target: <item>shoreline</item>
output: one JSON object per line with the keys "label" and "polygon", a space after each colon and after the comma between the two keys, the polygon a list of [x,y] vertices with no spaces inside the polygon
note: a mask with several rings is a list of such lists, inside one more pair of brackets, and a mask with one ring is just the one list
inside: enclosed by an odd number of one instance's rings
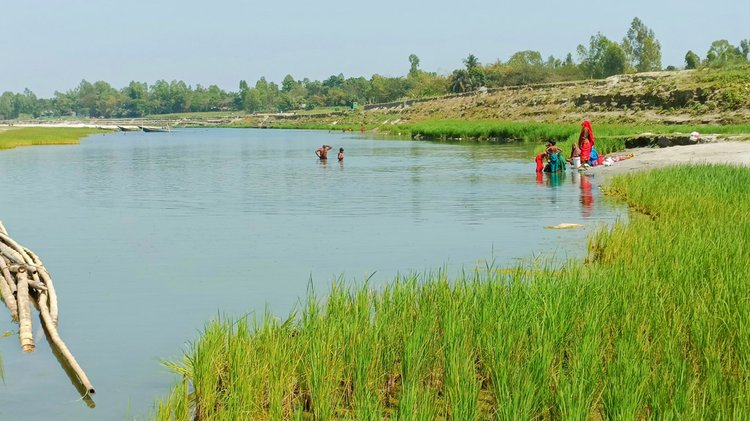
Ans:
{"label": "shoreline", "polygon": [[592,167],[581,174],[588,175],[593,183],[600,186],[612,178],[621,175],[626,175],[653,169],[682,165],[717,164],[725,164],[750,167],[750,141],[718,141],[716,142],[682,146],[674,146],[662,148],[645,147],[628,149],[608,155],[621,155],[633,153],[635,157],[617,162],[608,167],[603,165]]}

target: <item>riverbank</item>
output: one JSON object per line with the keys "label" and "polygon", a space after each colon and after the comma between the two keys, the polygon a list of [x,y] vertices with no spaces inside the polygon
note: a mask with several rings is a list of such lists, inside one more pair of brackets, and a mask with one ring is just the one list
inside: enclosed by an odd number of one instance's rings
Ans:
{"label": "riverbank", "polygon": [[53,145],[67,145],[80,143],[80,139],[92,134],[105,133],[108,131],[100,129],[87,127],[43,127],[39,126],[27,127],[6,126],[0,128],[0,149],[10,149],[22,146]]}
{"label": "riverbank", "polygon": [[613,177],[653,169],[679,165],[700,164],[724,164],[750,167],[750,142],[724,141],[719,142],[667,147],[663,148],[637,148],[627,149],[621,152],[613,154],[615,156],[633,154],[632,158],[617,162],[610,166],[602,165],[590,168],[585,173],[592,176],[591,180],[596,184],[600,185],[604,184]]}
{"label": "riverbank", "polygon": [[750,249],[743,247],[750,224],[747,168],[701,165],[664,168],[611,179],[607,191],[636,210],[629,222],[593,234],[586,261],[569,261],[559,270],[546,270],[544,265],[504,270],[485,268],[449,281],[443,272],[399,278],[381,290],[335,284],[327,298],[310,295],[288,320],[279,320],[268,313],[253,320],[220,320],[210,323],[181,361],[169,364],[183,379],[157,407],[156,419],[316,418],[321,419],[489,419],[582,419],[639,418],[716,419],[739,417],[746,411],[750,307],[746,306]]}

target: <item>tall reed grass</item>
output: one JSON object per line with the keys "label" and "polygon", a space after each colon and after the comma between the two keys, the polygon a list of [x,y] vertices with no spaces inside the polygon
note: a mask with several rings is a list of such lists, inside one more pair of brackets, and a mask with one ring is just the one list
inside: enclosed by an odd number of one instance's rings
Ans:
{"label": "tall reed grass", "polygon": [[267,313],[255,321],[222,319],[209,323],[183,360],[169,365],[183,378],[155,408],[155,419],[394,419],[405,420],[442,419],[745,419],[750,411],[750,169],[727,166],[674,167],[613,179],[607,192],[629,203],[634,210],[629,222],[601,230],[590,238],[586,261],[557,262],[547,267],[500,270],[488,266],[449,280],[444,271],[399,277],[381,290],[337,280],[323,300],[311,292],[295,314],[282,321]]}

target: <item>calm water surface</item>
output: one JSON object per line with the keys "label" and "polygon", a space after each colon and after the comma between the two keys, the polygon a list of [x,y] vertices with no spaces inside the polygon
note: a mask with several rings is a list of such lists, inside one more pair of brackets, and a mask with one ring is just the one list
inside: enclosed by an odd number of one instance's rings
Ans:
{"label": "calm water surface", "polygon": [[[172,133],[120,133],[88,137],[78,146],[32,147],[0,152],[0,217],[15,240],[37,252],[53,275],[60,300],[60,333],[97,389],[94,410],[83,402],[50,351],[35,318],[36,353],[20,353],[17,335],[0,338],[5,377],[0,386],[0,419],[146,419],[157,396],[165,396],[175,377],[159,364],[161,359],[176,359],[210,319],[222,314],[236,316],[267,308],[284,317],[305,293],[310,279],[321,293],[338,275],[353,283],[369,277],[375,287],[393,279],[397,273],[422,272],[445,267],[452,273],[494,261],[499,267],[537,256],[581,257],[585,250],[585,236],[598,226],[625,216],[624,205],[605,200],[587,180],[572,176],[536,178],[529,145],[460,145],[397,140],[375,140],[354,134],[322,132],[214,129],[177,131]],[[323,143],[345,148],[346,161],[319,162],[312,152]],[[0,313],[0,332],[18,332],[4,307]],[[564,222],[585,224],[585,230],[559,231],[542,228]]]}

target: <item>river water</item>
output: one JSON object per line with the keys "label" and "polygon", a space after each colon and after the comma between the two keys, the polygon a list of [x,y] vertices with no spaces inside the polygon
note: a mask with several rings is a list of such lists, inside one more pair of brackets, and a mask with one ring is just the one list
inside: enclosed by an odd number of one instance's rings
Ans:
{"label": "river water", "polygon": [[[625,217],[625,205],[604,199],[585,177],[535,175],[531,145],[448,144],[403,140],[373,139],[358,133],[237,129],[193,129],[164,133],[119,133],[91,136],[78,145],[22,148],[0,152],[0,216],[12,237],[41,256],[55,281],[60,305],[59,331],[97,390],[92,400],[83,400],[51,352],[35,316],[36,351],[30,355],[20,352],[16,327],[3,307],[0,317],[0,355],[3,359],[4,383],[0,383],[0,419],[49,420],[147,419],[156,397],[165,396],[175,377],[159,363],[163,359],[177,359],[209,320],[220,315],[237,316],[267,308],[283,318],[304,295],[310,282],[323,294],[332,280],[341,276],[348,282],[368,281],[375,287],[392,280],[396,274],[444,269],[453,274],[492,262],[497,266],[510,266],[531,258],[584,256],[586,236],[599,226]],[[322,144],[345,148],[346,160],[319,161],[312,152]],[[549,230],[543,227],[563,223],[582,223],[584,230]]]}

